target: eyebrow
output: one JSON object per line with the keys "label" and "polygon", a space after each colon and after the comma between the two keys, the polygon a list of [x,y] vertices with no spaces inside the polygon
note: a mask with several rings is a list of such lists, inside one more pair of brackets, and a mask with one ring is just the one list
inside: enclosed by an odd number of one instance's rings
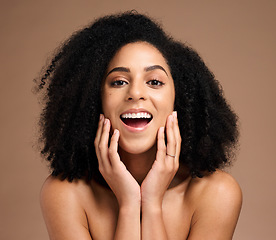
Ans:
{"label": "eyebrow", "polygon": [[[145,69],[143,70],[147,72],[152,71],[158,69],[159,69],[165,72],[168,77],[168,74],[164,68],[162,66],[158,65],[153,65],[151,66],[143,68]],[[113,72],[125,72],[129,73],[130,71],[130,69],[125,67],[118,67],[114,68],[106,74],[106,77]]]}
{"label": "eyebrow", "polygon": [[117,67],[113,69],[106,74],[106,77],[113,72],[125,72],[129,73],[130,71],[130,69],[125,67]]}
{"label": "eyebrow", "polygon": [[156,70],[154,69],[159,69],[165,72],[168,77],[168,74],[164,68],[162,66],[158,65],[154,65],[152,66],[146,67],[145,70],[146,72]]}

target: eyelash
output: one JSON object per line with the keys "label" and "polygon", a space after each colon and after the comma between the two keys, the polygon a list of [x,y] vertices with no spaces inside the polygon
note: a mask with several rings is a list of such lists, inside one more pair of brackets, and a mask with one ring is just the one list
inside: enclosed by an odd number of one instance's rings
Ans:
{"label": "eyelash", "polygon": [[[164,83],[156,79],[153,79],[147,82],[149,85],[155,86],[159,87],[157,86],[163,86],[164,84]],[[153,84],[154,83],[156,84]]]}
{"label": "eyelash", "polygon": [[[150,80],[146,83],[149,84],[151,86],[155,87],[159,87],[164,85],[164,83],[163,82],[156,79],[151,79],[153,80]],[[115,87],[119,87],[129,83],[125,82],[127,81],[121,80],[118,80],[111,82],[111,86]]]}
{"label": "eyelash", "polygon": [[123,85],[127,84],[127,82],[123,80],[117,80],[112,82],[111,81],[111,86],[116,87],[123,86]]}

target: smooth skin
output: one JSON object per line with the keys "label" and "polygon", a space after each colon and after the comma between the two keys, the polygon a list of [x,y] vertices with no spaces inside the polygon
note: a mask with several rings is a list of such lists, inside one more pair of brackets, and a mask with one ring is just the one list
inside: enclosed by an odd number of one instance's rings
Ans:
{"label": "smooth skin", "polygon": [[[101,173],[111,189],[105,188],[94,181],[76,180],[70,183],[51,176],[46,181],[41,192],[41,204],[50,239],[66,240],[77,239],[111,239],[142,239],[146,240],[157,239],[226,240],[231,239],[239,216],[242,200],[242,195],[238,183],[228,174],[219,170],[200,179],[190,177],[187,170],[183,165],[179,166],[179,159],[181,140],[178,126],[177,113],[173,112],[174,94],[174,87],[170,72],[165,60],[159,51],[148,43],[140,42],[128,44],[120,49],[111,61],[107,70],[102,93],[103,113],[100,117],[98,129],[94,143]],[[146,128],[134,132],[125,127],[120,119],[120,115],[128,110],[142,109],[152,114],[153,118],[150,124]],[[158,68],[151,66],[160,66],[164,69]],[[176,156],[171,158],[168,154]]]}
{"label": "smooth skin", "polygon": [[[110,123],[108,119],[100,119],[99,127],[95,141],[96,150],[99,161],[99,168],[101,173],[117,198],[119,207],[119,216],[114,239],[128,239],[131,235],[131,239],[140,239],[140,210],[142,207],[142,223],[145,215],[145,222],[150,219],[146,215],[151,216],[151,211],[159,210],[161,214],[163,197],[178,168],[178,160],[180,143],[180,136],[175,113],[169,116],[166,126],[167,132],[167,148],[165,144],[164,131],[164,127],[161,127],[158,133],[156,159],[150,171],[140,187],[138,183],[133,177],[120,159],[118,152],[119,131],[115,129],[110,141],[110,146],[108,147],[109,134],[110,130]],[[147,225],[142,225],[142,235],[146,238],[153,233]],[[158,231],[163,230],[162,235],[166,234],[163,222],[161,220]],[[178,156],[174,158],[165,154],[167,150]],[[160,218],[154,217],[155,228]],[[176,143],[176,135],[179,140]],[[148,225],[152,228],[153,226]]]}

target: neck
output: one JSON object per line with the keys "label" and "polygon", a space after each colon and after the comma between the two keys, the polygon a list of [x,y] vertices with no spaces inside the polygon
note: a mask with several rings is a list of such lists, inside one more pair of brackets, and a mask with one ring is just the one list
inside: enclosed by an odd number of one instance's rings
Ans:
{"label": "neck", "polygon": [[155,146],[150,149],[144,153],[136,154],[129,153],[120,148],[119,149],[119,153],[121,160],[125,165],[128,170],[136,180],[139,184],[141,184],[149,171],[151,169],[152,165],[155,160],[156,156],[156,146]]}

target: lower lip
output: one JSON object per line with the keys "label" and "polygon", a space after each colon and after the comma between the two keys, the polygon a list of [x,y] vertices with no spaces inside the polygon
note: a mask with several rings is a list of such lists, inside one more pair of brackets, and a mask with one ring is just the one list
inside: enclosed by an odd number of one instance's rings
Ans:
{"label": "lower lip", "polygon": [[147,124],[145,126],[136,128],[137,127],[132,127],[128,125],[126,125],[121,119],[121,121],[123,125],[128,131],[138,133],[138,132],[142,132],[142,131],[146,130],[147,127],[151,124],[152,120]]}

